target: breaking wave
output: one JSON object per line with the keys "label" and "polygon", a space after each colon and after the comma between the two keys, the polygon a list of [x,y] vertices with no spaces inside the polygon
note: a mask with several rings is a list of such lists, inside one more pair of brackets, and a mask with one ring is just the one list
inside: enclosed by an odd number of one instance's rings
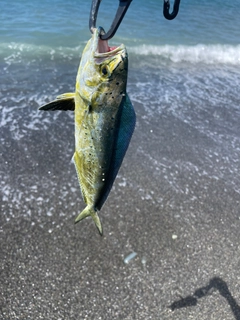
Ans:
{"label": "breaking wave", "polygon": [[[150,58],[154,56],[163,58],[174,63],[184,62],[195,63],[216,64],[214,63],[223,64],[240,65],[240,45],[209,44],[185,45],[148,45],[144,44],[133,47],[128,41],[125,41],[129,53],[135,56],[130,58],[145,56]],[[2,57],[6,64],[17,63],[21,62],[27,58],[33,59],[47,57],[53,60],[58,58],[66,60],[72,60],[76,58],[79,58],[86,43],[87,42],[82,42],[79,46],[71,47],[55,47],[22,43],[13,43],[4,43],[0,44],[0,57]]]}
{"label": "breaking wave", "polygon": [[217,44],[213,45],[199,44],[194,46],[184,45],[164,45],[160,46],[148,45],[143,45],[135,47],[129,48],[128,51],[135,54],[144,56],[151,55],[160,56],[171,61],[175,63],[181,62],[200,63],[212,64],[216,63],[225,64],[240,64],[240,45],[232,46],[234,45],[225,45]]}
{"label": "breaking wave", "polygon": [[57,58],[71,60],[75,58],[79,58],[84,47],[85,43],[80,44],[79,46],[73,47],[64,47],[62,46],[58,47],[43,45],[39,45],[24,43],[20,43],[13,42],[9,43],[0,43],[0,56],[6,64],[16,63],[20,63],[28,58],[30,62],[31,61],[37,59],[41,59],[45,57],[49,58],[53,60]]}

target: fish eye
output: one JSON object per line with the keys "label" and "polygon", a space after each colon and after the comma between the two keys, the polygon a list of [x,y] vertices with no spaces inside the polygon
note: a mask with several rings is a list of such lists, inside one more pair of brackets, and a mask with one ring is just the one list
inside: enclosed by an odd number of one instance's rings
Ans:
{"label": "fish eye", "polygon": [[107,75],[108,73],[107,67],[105,66],[103,66],[101,70],[103,74],[103,75]]}

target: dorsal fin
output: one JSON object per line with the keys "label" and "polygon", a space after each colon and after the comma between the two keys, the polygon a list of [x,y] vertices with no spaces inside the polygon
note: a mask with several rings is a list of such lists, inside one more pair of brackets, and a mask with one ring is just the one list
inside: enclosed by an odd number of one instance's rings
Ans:
{"label": "dorsal fin", "polygon": [[109,167],[108,182],[103,191],[102,196],[96,205],[96,207],[99,211],[107,198],[118,172],[130,142],[135,126],[136,121],[136,117],[134,109],[130,100],[126,92],[126,97],[123,102],[122,109],[118,125],[119,127],[114,148],[113,151],[110,168]]}

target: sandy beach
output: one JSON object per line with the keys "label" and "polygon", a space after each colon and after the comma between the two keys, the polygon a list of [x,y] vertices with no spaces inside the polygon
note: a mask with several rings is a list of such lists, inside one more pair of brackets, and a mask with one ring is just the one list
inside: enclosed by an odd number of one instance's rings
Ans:
{"label": "sandy beach", "polygon": [[[100,237],[91,219],[87,219],[74,226],[74,219],[83,206],[74,167],[70,161],[75,142],[71,139],[73,127],[72,120],[66,113],[60,114],[49,131],[33,131],[21,146],[12,140],[7,128],[3,130],[4,140],[2,151],[3,185],[8,185],[9,191],[5,191],[1,206],[4,213],[1,217],[1,319],[17,319],[193,319],[240,319],[240,284],[239,192],[230,187],[235,178],[235,170],[239,170],[238,156],[240,149],[231,149],[231,145],[217,143],[191,126],[165,112],[158,118],[151,120],[151,126],[142,119],[144,115],[142,104],[135,103],[138,120],[133,139],[111,193],[100,213],[105,236]],[[212,127],[212,133],[225,136],[231,132],[238,132],[238,125],[232,121],[232,127]],[[132,252],[138,254],[126,264],[123,260]],[[62,122],[65,126],[64,133],[61,127]]]}

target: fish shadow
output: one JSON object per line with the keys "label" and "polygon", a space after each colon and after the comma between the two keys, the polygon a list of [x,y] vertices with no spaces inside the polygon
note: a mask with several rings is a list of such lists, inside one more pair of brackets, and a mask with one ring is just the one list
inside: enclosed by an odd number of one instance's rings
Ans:
{"label": "fish shadow", "polygon": [[176,309],[184,308],[187,307],[196,306],[199,301],[198,300],[208,295],[210,295],[216,290],[218,290],[221,295],[225,298],[231,308],[232,312],[235,317],[236,320],[240,320],[240,307],[237,303],[236,301],[231,294],[225,281],[224,282],[221,278],[215,277],[210,280],[210,281],[208,285],[204,287],[202,287],[196,290],[193,295],[190,295],[186,297],[172,303],[169,307],[173,312]]}

